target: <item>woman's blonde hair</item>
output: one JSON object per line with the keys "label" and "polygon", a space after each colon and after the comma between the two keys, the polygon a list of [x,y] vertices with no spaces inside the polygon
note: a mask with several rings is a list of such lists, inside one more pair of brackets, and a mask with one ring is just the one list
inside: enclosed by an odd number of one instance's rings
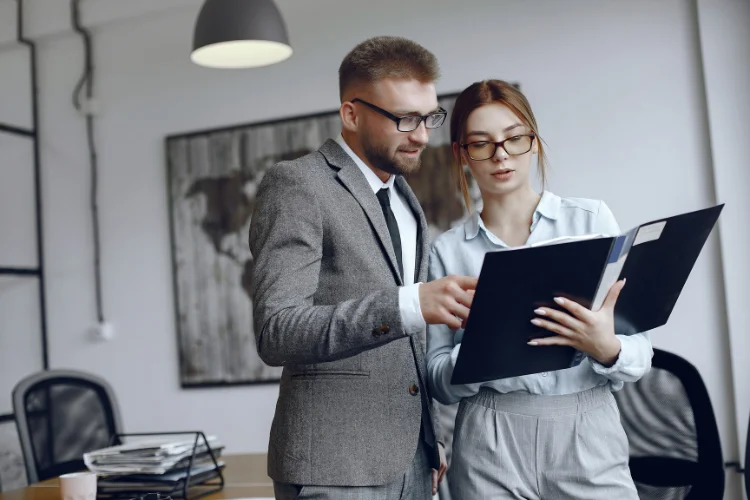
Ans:
{"label": "woman's blonde hair", "polygon": [[454,155],[453,172],[465,203],[467,210],[471,211],[471,199],[466,175],[460,152],[465,137],[467,120],[472,111],[484,105],[495,103],[504,105],[514,112],[536,137],[538,150],[538,167],[543,189],[546,183],[546,176],[548,163],[536,121],[530,105],[523,93],[511,84],[503,80],[490,79],[476,82],[461,92],[455,102],[450,122],[450,136],[452,144],[457,144],[459,152]]}

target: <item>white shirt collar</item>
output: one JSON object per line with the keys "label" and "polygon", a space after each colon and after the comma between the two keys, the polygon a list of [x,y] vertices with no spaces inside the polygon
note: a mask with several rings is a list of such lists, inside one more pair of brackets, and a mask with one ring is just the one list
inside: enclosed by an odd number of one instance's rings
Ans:
{"label": "white shirt collar", "polygon": [[[558,217],[562,200],[559,196],[545,190],[542,194],[541,198],[532,217],[535,223],[541,215],[555,221]],[[474,211],[467,219],[464,223],[465,239],[468,240],[475,238],[481,230],[490,235],[483,222],[480,212]]]}
{"label": "white shirt collar", "polygon": [[387,182],[383,183],[380,179],[353,151],[340,134],[336,139],[336,141],[353,160],[355,163],[363,173],[374,193],[376,193],[383,187],[389,188],[393,187],[395,180],[395,176],[391,174]]}

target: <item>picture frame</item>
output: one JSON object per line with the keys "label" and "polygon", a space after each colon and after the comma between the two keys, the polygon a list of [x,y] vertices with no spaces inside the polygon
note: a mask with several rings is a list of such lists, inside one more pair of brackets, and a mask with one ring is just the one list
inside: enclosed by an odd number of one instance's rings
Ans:
{"label": "picture frame", "polygon": [[[252,257],[247,243],[255,192],[265,171],[279,161],[292,159],[316,150],[328,139],[339,135],[341,128],[338,110],[169,135],[165,141],[168,209],[169,213],[175,314],[179,359],[179,380],[182,388],[278,383],[282,368],[266,366],[258,356],[253,328],[250,288]],[[441,128],[431,130],[430,143],[423,153],[420,170],[406,177],[422,206],[433,238],[464,219],[466,211],[451,169],[452,157],[449,120],[458,92],[438,95],[439,104],[448,111],[448,118]]]}

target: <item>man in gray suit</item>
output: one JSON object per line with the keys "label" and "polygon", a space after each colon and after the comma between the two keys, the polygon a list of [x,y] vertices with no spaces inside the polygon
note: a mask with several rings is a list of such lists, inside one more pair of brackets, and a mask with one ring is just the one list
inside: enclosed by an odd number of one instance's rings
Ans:
{"label": "man in gray suit", "polygon": [[254,259],[253,282],[254,325],[259,355],[267,365],[284,366],[269,445],[268,470],[278,499],[430,499],[445,470],[445,459],[426,382],[424,356],[424,325],[439,323],[458,329],[469,313],[476,278],[452,276],[426,284],[430,234],[422,209],[402,175],[417,170],[430,130],[443,124],[446,113],[438,106],[435,84],[439,71],[435,56],[413,41],[395,37],[377,37],[358,44],[344,59],[339,69],[342,136],[327,141],[315,152],[295,160],[281,162],[268,170],[259,186],[250,231],[250,247]]}

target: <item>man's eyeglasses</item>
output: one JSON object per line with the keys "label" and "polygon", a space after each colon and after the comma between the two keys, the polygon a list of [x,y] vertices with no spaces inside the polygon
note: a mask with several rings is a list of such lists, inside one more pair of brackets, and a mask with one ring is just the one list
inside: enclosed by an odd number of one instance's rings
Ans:
{"label": "man's eyeglasses", "polygon": [[499,142],[485,141],[480,141],[464,144],[462,146],[472,160],[479,161],[490,159],[495,155],[498,147],[503,148],[509,156],[516,156],[524,154],[531,150],[535,134],[527,134],[514,136]]}
{"label": "man's eyeglasses", "polygon": [[447,115],[447,111],[441,107],[437,111],[424,115],[408,115],[400,117],[393,114],[375,105],[355,97],[351,102],[359,102],[367,106],[378,113],[388,118],[397,124],[397,129],[402,132],[410,132],[418,128],[423,120],[427,129],[434,129],[440,127],[444,122]]}

